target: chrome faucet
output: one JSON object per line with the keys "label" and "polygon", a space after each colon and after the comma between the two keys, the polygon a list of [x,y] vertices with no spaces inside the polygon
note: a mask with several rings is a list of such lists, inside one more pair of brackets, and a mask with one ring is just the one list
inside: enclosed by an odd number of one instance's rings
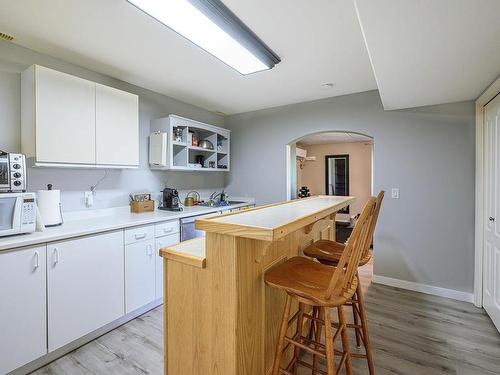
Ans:
{"label": "chrome faucet", "polygon": [[223,192],[219,193],[216,191],[212,193],[209,198],[209,201],[214,202],[216,201],[214,200],[222,194],[222,193]]}

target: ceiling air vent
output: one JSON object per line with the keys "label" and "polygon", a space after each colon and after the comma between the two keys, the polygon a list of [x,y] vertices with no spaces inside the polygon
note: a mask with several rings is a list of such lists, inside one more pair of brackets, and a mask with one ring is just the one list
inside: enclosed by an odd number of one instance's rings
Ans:
{"label": "ceiling air vent", "polygon": [[13,36],[0,32],[0,39],[7,41],[11,41],[15,38]]}

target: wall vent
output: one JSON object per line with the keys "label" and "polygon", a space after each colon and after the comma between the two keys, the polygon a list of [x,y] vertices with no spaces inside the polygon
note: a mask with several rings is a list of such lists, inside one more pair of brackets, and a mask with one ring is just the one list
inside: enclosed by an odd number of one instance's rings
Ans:
{"label": "wall vent", "polygon": [[7,41],[11,41],[15,38],[13,36],[0,32],[0,39]]}

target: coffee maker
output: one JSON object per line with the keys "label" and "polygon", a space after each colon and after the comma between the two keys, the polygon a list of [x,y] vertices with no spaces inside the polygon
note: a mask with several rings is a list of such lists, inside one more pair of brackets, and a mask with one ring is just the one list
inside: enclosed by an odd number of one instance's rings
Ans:
{"label": "coffee maker", "polygon": [[162,202],[160,206],[159,205],[159,209],[163,210],[174,211],[182,211],[182,207],[180,207],[179,202],[180,204],[179,195],[177,189],[173,188],[165,188],[162,192],[163,196],[162,197]]}

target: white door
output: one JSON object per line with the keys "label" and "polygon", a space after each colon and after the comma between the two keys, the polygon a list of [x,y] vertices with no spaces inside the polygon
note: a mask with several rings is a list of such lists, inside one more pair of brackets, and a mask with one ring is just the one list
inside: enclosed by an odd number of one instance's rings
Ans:
{"label": "white door", "polygon": [[95,83],[36,65],[35,77],[36,81],[36,154],[38,162],[89,164],[95,164]]}
{"label": "white door", "polygon": [[96,84],[96,163],[102,165],[133,166],[139,166],[139,133],[138,96],[133,94],[109,87],[104,85]]}
{"label": "white door", "polygon": [[46,246],[41,246],[14,251],[0,253],[0,374],[5,374],[46,354],[47,350],[46,340],[47,336],[46,321]]}
{"label": "white door", "polygon": [[170,235],[161,237],[156,239],[156,247],[155,251],[156,265],[156,286],[155,291],[157,300],[163,299],[163,285],[164,273],[163,258],[159,254],[160,248],[176,244],[180,242],[180,233],[176,233]]}
{"label": "white door", "polygon": [[484,243],[483,286],[483,306],[500,332],[500,193],[500,119],[500,95],[499,95],[485,107],[485,152],[486,200],[485,204],[486,212],[486,219]]}
{"label": "white door", "polygon": [[123,230],[109,233],[77,239],[52,243],[47,246],[48,290],[48,349],[52,351],[105,325],[119,318],[124,315],[124,263]]}
{"label": "white door", "polygon": [[125,246],[125,312],[129,313],[155,300],[155,261],[154,240],[149,240],[135,243]]}

